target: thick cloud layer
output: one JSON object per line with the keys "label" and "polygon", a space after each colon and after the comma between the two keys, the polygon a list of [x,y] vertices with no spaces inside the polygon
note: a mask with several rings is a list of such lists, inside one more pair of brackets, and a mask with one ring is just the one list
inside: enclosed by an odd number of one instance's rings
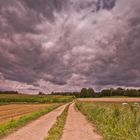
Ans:
{"label": "thick cloud layer", "polygon": [[0,90],[10,90],[29,91],[29,92],[41,90],[46,91],[69,91],[78,90],[83,87],[92,87],[96,89],[99,89],[107,87],[115,87],[119,86],[126,87],[140,87],[140,66],[139,62],[140,58],[140,5],[140,1],[138,0],[126,0],[60,0],[12,0],[1,0],[0,3]]}

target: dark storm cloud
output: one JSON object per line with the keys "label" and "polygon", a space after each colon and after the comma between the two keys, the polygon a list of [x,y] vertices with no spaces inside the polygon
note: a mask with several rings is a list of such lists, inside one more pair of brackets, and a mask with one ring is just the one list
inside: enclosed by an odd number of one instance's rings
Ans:
{"label": "dark storm cloud", "polygon": [[54,12],[60,12],[65,6],[66,0],[60,0],[62,1],[58,0],[41,0],[37,1],[31,0],[23,0],[25,1],[20,1],[24,3],[25,3],[26,6],[31,9],[38,12],[37,13],[37,14],[41,14],[48,19],[52,21],[56,20],[55,19],[54,14]]}
{"label": "dark storm cloud", "polygon": [[[97,84],[102,84],[104,85],[109,84],[111,85],[112,83],[119,86],[125,85],[123,86],[130,86],[139,87],[140,85],[140,80],[139,82],[140,76],[140,67],[139,63],[140,57],[139,53],[140,51],[140,39],[139,41],[140,33],[140,17],[136,13],[140,11],[139,7],[137,10],[136,8],[135,14],[134,16],[128,19],[129,26],[127,34],[124,36],[122,35],[118,36],[111,41],[114,42],[117,40],[116,47],[116,51],[114,57],[108,60],[112,60],[112,63],[111,61],[106,64],[105,65],[103,72],[103,76],[101,73],[101,78],[99,75],[97,82],[98,80]],[[114,58],[114,63],[113,61]],[[105,75],[104,73],[105,71]]]}
{"label": "dark storm cloud", "polygon": [[97,2],[97,11],[101,9],[101,8],[111,10],[113,8],[114,8],[116,0],[100,0],[98,1]]}
{"label": "dark storm cloud", "polygon": [[140,4],[139,0],[135,0],[132,4],[130,0],[86,0],[88,1],[80,0],[36,0],[38,1],[30,0],[12,0],[14,1],[6,0],[1,0],[0,3],[0,88],[4,87],[6,82],[6,89],[8,88],[22,90],[38,90],[42,88],[48,90],[74,90],[86,87],[92,86],[96,88],[101,87],[110,86],[139,87],[140,83],[140,67],[139,63],[140,57],[140,43],[139,39],[140,35],[140,18],[139,14],[140,10],[139,4]]}
{"label": "dark storm cloud", "polygon": [[1,8],[0,9],[1,29],[0,27],[1,31],[0,32],[4,34],[8,33],[8,35],[10,35],[16,32],[17,33],[33,33],[35,32],[34,27],[38,19],[35,13],[30,10],[23,7],[22,6],[20,2],[15,0],[12,2],[8,0],[4,1],[0,1]]}

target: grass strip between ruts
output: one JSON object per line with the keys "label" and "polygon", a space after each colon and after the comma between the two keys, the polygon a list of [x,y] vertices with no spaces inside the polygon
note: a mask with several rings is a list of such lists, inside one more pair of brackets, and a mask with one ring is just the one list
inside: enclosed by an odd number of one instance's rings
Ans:
{"label": "grass strip between ruts", "polygon": [[53,126],[49,131],[48,133],[49,133],[48,137],[44,139],[47,140],[60,140],[62,136],[64,127],[65,125],[68,113],[68,110],[69,106],[68,104],[60,116],[58,116],[56,122]]}

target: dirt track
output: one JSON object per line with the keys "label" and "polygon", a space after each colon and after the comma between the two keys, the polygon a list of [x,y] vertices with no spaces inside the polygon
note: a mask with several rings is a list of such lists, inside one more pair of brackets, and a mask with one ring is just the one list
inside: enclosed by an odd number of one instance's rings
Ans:
{"label": "dirt track", "polygon": [[81,114],[78,110],[75,109],[74,104],[74,103],[70,105],[67,119],[66,124],[64,129],[62,139],[60,140],[102,140],[102,137],[95,131],[96,129],[86,120],[85,116]]}
{"label": "dirt track", "polygon": [[50,113],[43,116],[22,128],[15,132],[9,135],[5,138],[2,140],[42,140],[46,137],[47,137],[49,129],[52,127],[55,122],[56,118],[60,115],[66,106],[67,105],[64,105],[60,107],[51,112]]}
{"label": "dirt track", "polygon": [[[74,106],[74,103],[72,103],[69,108],[67,119],[63,133],[63,135],[61,140],[101,140],[103,139],[101,135],[98,133],[97,132],[95,127],[90,123],[86,120],[85,116],[80,113]],[[15,132],[11,134],[2,140],[42,140],[46,137],[47,137],[49,129],[52,127],[56,120],[57,116],[59,116],[62,112],[66,106],[67,105],[64,105],[49,113],[43,116],[37,120],[36,120]],[[84,99],[77,99],[83,101],[102,102],[140,102],[140,98],[88,98]]]}
{"label": "dirt track", "polygon": [[140,98],[83,98],[85,99],[80,98],[80,99],[77,100],[83,101],[87,101],[100,102],[140,102]]}

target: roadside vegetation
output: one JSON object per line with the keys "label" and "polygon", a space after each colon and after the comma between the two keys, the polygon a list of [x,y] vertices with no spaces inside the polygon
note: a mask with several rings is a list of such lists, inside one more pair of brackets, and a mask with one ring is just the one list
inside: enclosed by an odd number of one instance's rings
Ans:
{"label": "roadside vegetation", "polygon": [[6,135],[12,132],[18,128],[19,128],[32,121],[36,119],[37,119],[43,115],[44,115],[55,109],[61,105],[63,104],[52,104],[52,105],[47,107],[47,108],[39,110],[40,111],[36,111],[27,115],[25,115],[16,119],[12,119],[12,120],[2,124],[0,124],[0,138],[1,138]]}
{"label": "roadside vegetation", "polygon": [[14,94],[0,94],[0,104],[4,104],[15,103],[63,103],[70,102],[76,97],[72,96],[64,96],[60,95],[62,96],[54,95],[30,95]]}
{"label": "roadside vegetation", "polygon": [[64,126],[65,125],[68,112],[69,104],[64,110],[60,116],[58,116],[56,122],[53,126],[49,131],[48,133],[49,133],[48,137],[44,139],[47,140],[60,140],[62,136],[63,132]]}
{"label": "roadside vegetation", "polygon": [[96,125],[98,129],[103,135],[106,140],[140,140],[140,107],[138,103],[122,103],[124,104],[116,103],[101,103],[85,102],[77,101],[76,104],[76,106],[87,118],[89,120],[94,124]]}

